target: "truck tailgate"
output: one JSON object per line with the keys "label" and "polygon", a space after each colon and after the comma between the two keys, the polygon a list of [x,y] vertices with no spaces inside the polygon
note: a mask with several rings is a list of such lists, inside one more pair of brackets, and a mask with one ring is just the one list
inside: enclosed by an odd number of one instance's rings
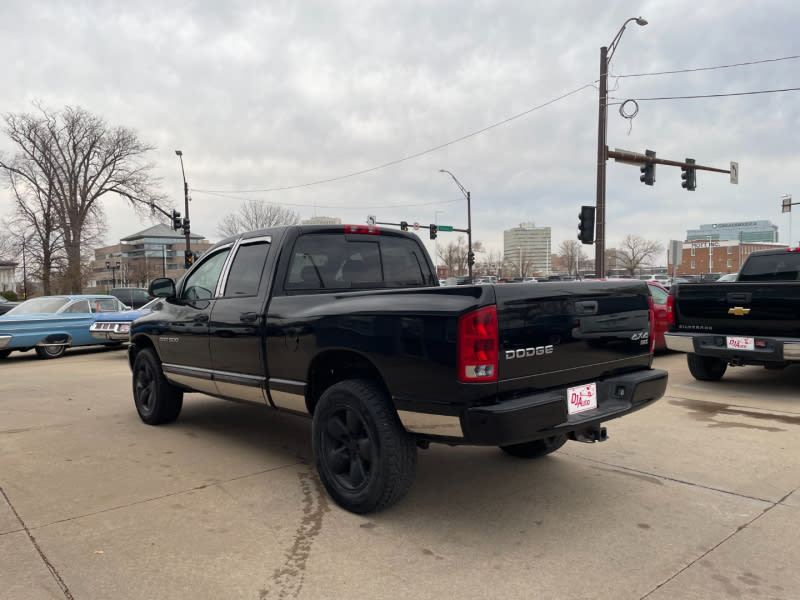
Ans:
{"label": "truck tailgate", "polygon": [[542,390],[579,382],[597,380],[609,375],[649,366],[652,360],[649,351],[649,294],[646,283],[639,281],[598,281],[576,282],[545,282],[494,286],[497,304],[499,336],[499,356],[498,377],[500,394],[523,390]]}
{"label": "truck tailgate", "polygon": [[676,300],[676,327],[678,331],[718,333],[723,334],[800,337],[800,282],[731,282],[733,283],[679,284],[673,290]]}

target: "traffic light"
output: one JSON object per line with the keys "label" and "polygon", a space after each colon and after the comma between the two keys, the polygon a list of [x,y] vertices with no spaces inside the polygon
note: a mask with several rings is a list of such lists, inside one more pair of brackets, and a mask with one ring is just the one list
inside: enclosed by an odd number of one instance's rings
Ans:
{"label": "traffic light", "polygon": [[430,234],[430,239],[434,241],[437,237],[438,228],[436,224],[430,224],[429,228]]}
{"label": "traffic light", "polygon": [[[696,169],[693,167],[686,167],[682,167],[682,172],[681,177],[683,181],[681,186],[689,191],[694,191],[696,188]],[[695,159],[686,158],[685,162],[691,164],[695,164]]]}
{"label": "traffic light", "polygon": [[475,253],[471,251],[468,254],[468,264],[471,266],[475,264]]}
{"label": "traffic light", "polygon": [[583,244],[592,244],[594,241],[595,219],[595,206],[582,206],[581,211],[579,215],[578,238]]}
{"label": "traffic light", "polygon": [[183,231],[184,235],[186,235],[190,234],[190,221],[188,218],[184,218],[186,219],[183,219]]}
{"label": "traffic light", "polygon": [[194,256],[193,252],[189,251],[185,251],[185,267],[186,269],[190,268],[194,261]]}
{"label": "traffic light", "polygon": [[405,221],[401,221],[400,223],[400,227],[402,231],[408,231],[408,223]]}
{"label": "traffic light", "polygon": [[[640,177],[640,181],[648,185],[652,186],[655,181],[655,163],[647,162],[640,169],[642,174]],[[645,154],[649,157],[656,157],[656,151],[646,150]]]}
{"label": "traffic light", "polygon": [[172,214],[172,228],[177,231],[181,228],[182,224],[181,217],[181,213],[173,209]]}

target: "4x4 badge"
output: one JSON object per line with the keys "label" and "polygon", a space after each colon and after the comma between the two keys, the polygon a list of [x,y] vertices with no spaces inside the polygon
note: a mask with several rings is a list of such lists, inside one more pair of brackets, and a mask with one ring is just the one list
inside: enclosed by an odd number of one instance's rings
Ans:
{"label": "4x4 badge", "polygon": [[748,308],[738,307],[739,306],[728,309],[728,314],[730,314],[738,316],[748,315],[751,309]]}

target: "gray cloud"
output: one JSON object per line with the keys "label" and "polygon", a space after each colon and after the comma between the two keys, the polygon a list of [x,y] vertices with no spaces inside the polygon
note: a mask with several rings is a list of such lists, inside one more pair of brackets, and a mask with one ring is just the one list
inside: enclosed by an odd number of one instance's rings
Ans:
{"label": "gray cloud", "polygon": [[[788,2],[686,2],[612,3],[577,2],[542,3],[480,0],[469,2],[144,2],[129,6],[113,3],[3,2],[0,6],[0,51],[6,59],[5,81],[0,91],[0,112],[25,112],[37,98],[53,108],[78,104],[113,123],[134,128],[144,141],[159,146],[153,156],[166,191],[182,206],[182,183],[174,148],[183,149],[187,178],[192,189],[268,189],[333,178],[379,165],[451,141],[597,80],[600,46],[609,43],[624,20],[640,13],[651,22],[647,27],[628,26],[612,64],[612,75],[701,67],[800,54],[794,29],[800,18],[800,7]],[[192,191],[193,230],[214,238],[217,221],[245,196],[291,204],[303,217],[326,213],[361,223],[369,212],[386,221],[413,220],[465,225],[464,202],[457,187],[437,169],[449,168],[472,192],[474,238],[499,248],[503,230],[528,220],[553,228],[553,246],[576,235],[578,207],[595,202],[597,91],[592,88],[464,141],[378,171],[332,183],[279,192],[221,197]],[[699,173],[696,193],[681,189],[679,169],[658,167],[655,187],[641,185],[637,167],[608,162],[608,245],[633,232],[665,243],[701,223],[754,218],[772,219],[786,234],[789,218],[780,214],[779,196],[792,190],[797,162],[798,92],[772,95],[639,103],[639,114],[631,123],[609,108],[609,146],[641,151],[648,147],[673,160],[693,156],[701,163],[726,168],[731,159],[741,162],[741,184],[732,187],[726,175]],[[618,99],[747,91],[800,86],[798,60],[731,69],[611,80]],[[112,241],[144,226],[121,201],[109,198],[105,204]],[[0,191],[0,213],[9,212],[11,200]],[[13,151],[6,138],[0,138],[0,151]]]}

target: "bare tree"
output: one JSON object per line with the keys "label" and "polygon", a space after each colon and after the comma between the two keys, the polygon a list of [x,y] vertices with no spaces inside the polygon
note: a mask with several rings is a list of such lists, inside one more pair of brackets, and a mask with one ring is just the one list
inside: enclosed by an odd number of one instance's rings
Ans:
{"label": "bare tree", "polygon": [[[462,236],[459,236],[456,242],[452,242],[446,245],[440,244],[438,247],[438,257],[447,267],[450,276],[462,276],[468,273],[467,261],[468,247],[466,239]],[[472,245],[472,249],[474,253],[483,252],[483,243],[477,240],[473,240]]]}
{"label": "bare tree", "polygon": [[230,213],[223,218],[218,228],[218,233],[224,237],[233,236],[248,231],[283,225],[295,225],[300,223],[300,217],[298,213],[290,209],[273,204],[269,204],[262,200],[250,199],[245,202],[235,213]]}
{"label": "bare tree", "polygon": [[583,244],[577,240],[565,240],[559,246],[557,255],[566,269],[569,275],[578,275],[580,270],[580,264],[587,260],[587,256],[583,249]]}
{"label": "bare tree", "polygon": [[149,175],[154,165],[142,163],[144,156],[154,148],[141,142],[132,130],[121,127],[111,128],[100,118],[79,107],[67,107],[61,112],[52,112],[37,104],[38,113],[5,114],[6,132],[19,151],[9,162],[0,157],[0,167],[10,179],[16,178],[15,185],[24,199],[41,198],[47,203],[62,240],[66,264],[63,276],[64,291],[80,292],[85,268],[81,253],[87,226],[101,221],[100,198],[109,193],[117,193],[141,211],[159,205],[164,198],[154,191],[156,181]]}
{"label": "bare tree", "polygon": [[635,275],[638,270],[644,265],[650,264],[655,257],[663,251],[663,245],[659,242],[648,240],[632,234],[628,234],[623,240],[620,245],[616,250],[617,264],[631,276]]}

